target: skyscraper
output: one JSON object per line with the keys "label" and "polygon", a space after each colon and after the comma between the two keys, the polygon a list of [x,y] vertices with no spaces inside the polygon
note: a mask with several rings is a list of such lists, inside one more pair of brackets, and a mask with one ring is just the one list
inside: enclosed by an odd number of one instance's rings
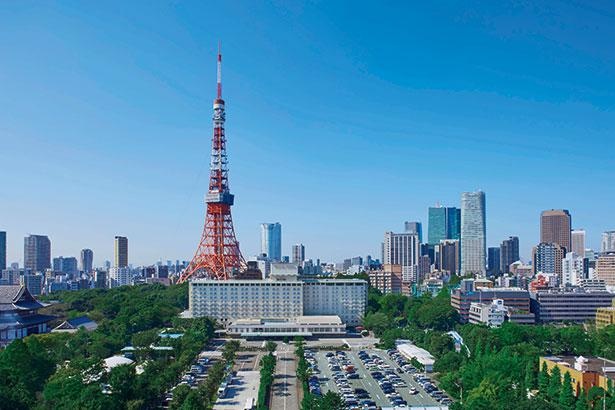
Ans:
{"label": "skyscraper", "polygon": [[445,207],[437,206],[428,208],[428,243],[431,245],[436,245],[443,240],[449,239],[460,240],[461,209],[454,207]]}
{"label": "skyscraper", "polygon": [[460,267],[460,247],[459,240],[444,240],[437,246],[438,250],[438,262],[437,264],[439,269],[445,271],[449,272],[451,274],[458,274]]}
{"label": "skyscraper", "polygon": [[601,243],[601,252],[615,252],[615,231],[607,231],[602,234]]}
{"label": "skyscraper", "polygon": [[61,256],[53,258],[53,270],[54,272],[67,274],[69,277],[74,278],[78,276],[78,272],[77,259],[74,257],[66,257]]}
{"label": "skyscraper", "polygon": [[447,239],[459,240],[461,236],[461,209],[454,207],[447,207]]}
{"label": "skyscraper", "polygon": [[475,192],[463,192],[461,198],[461,275],[476,274],[484,276],[486,272],[485,266],[486,262],[486,207],[485,194],[481,191]]}
{"label": "skyscraper", "polygon": [[282,261],[281,246],[281,224],[276,222],[277,223],[265,223],[261,224],[261,253],[265,253],[270,260],[275,261]]}
{"label": "skyscraper", "polygon": [[384,264],[399,265],[403,267],[410,267],[416,265],[418,262],[418,258],[420,255],[420,245],[418,235],[413,233],[400,233],[386,232],[384,239]]}
{"label": "skyscraper", "polygon": [[6,232],[4,231],[0,231],[0,272],[6,268],[7,249],[6,244]]}
{"label": "skyscraper", "polygon": [[90,249],[81,249],[80,259],[81,263],[81,268],[84,273],[89,273],[92,271],[93,265],[93,251]]}
{"label": "skyscraper", "polygon": [[568,210],[553,210],[546,210],[541,213],[540,234],[540,243],[554,243],[558,244],[564,248],[566,252],[571,251],[571,216]]}
{"label": "skyscraper", "polygon": [[447,208],[438,206],[434,207],[429,207],[428,212],[428,244],[432,245],[436,245],[440,243],[440,241],[447,239]]}
{"label": "skyscraper", "polygon": [[571,231],[571,249],[567,252],[573,252],[577,255],[583,257],[585,250],[585,242],[586,234],[585,230],[581,229],[576,229]]}
{"label": "skyscraper", "polygon": [[517,236],[512,236],[503,241],[500,246],[500,271],[503,273],[510,273],[510,265],[520,259],[519,254],[519,240]]}
{"label": "skyscraper", "polygon": [[422,226],[421,222],[412,221],[414,222],[412,222],[406,221],[404,225],[405,225],[405,232],[408,233],[412,233],[417,234],[420,242],[422,243]]}
{"label": "skyscraper", "polygon": [[119,268],[128,267],[128,241],[127,237],[119,236],[115,236],[114,249],[114,267]]}
{"label": "skyscraper", "polygon": [[492,276],[497,276],[501,273],[500,266],[500,251],[501,251],[500,247],[488,247],[487,268],[487,273]]}
{"label": "skyscraper", "polygon": [[299,264],[301,264],[304,260],[305,262],[305,248],[303,244],[296,244],[292,246],[292,263]]}
{"label": "skyscraper", "polygon": [[24,268],[33,270],[31,272],[41,272],[51,267],[51,244],[49,239],[47,236],[39,235],[30,235],[24,238]]}

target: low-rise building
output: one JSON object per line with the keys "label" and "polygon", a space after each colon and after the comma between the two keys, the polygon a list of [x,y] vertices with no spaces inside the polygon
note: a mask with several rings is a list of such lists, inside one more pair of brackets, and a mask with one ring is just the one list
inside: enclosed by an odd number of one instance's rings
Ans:
{"label": "low-rise building", "polygon": [[[490,303],[494,300],[501,299],[506,306],[515,312],[525,314],[517,317],[523,317],[522,323],[527,323],[528,319],[531,319],[530,302],[530,293],[526,290],[518,288],[473,288],[462,283],[462,287],[454,290],[451,294],[451,305],[459,312],[461,323],[467,323],[469,320],[470,306],[472,302],[479,303]],[[516,321],[514,316],[511,316],[511,321]]]}
{"label": "low-rise building", "polygon": [[417,346],[406,340],[396,340],[396,347],[400,354],[410,360],[414,359],[423,366],[425,372],[429,373],[433,371],[433,366],[435,362],[435,358],[428,351]]}
{"label": "low-rise building", "polygon": [[558,367],[562,377],[568,372],[570,375],[573,392],[578,395],[581,389],[586,392],[593,387],[599,387],[607,391],[609,384],[615,383],[615,362],[597,357],[551,356],[541,357],[539,361],[540,370],[545,362],[550,374],[554,367]]}
{"label": "low-rise building", "polygon": [[612,305],[612,301],[615,297],[615,294],[604,291],[589,291],[579,288],[572,289],[550,289],[536,292],[531,294],[531,307],[536,316],[536,320],[542,323],[565,322],[572,322],[581,323],[595,320],[597,309],[601,307],[608,307]]}
{"label": "low-rise building", "polygon": [[470,304],[469,315],[469,323],[480,324],[484,324],[490,327],[498,327],[502,325],[506,319],[508,312],[508,308],[504,305],[504,301],[500,299],[496,299],[488,303],[481,303],[473,302]]}
{"label": "low-rise building", "polygon": [[266,319],[240,319],[231,323],[227,328],[227,334],[231,336],[247,338],[276,337],[291,337],[302,336],[302,337],[334,335],[344,335],[346,332],[346,326],[338,316],[300,316],[294,319],[282,319],[278,320]]}
{"label": "low-rise building", "polygon": [[612,306],[606,307],[601,307],[596,310],[596,314],[595,323],[597,328],[600,328],[611,325],[615,325],[615,299],[612,300]]}

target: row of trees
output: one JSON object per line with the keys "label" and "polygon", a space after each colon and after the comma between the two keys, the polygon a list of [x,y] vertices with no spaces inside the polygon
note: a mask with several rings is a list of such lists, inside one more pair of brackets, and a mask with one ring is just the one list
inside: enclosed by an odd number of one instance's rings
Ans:
{"label": "row of trees", "polygon": [[276,364],[276,358],[271,351],[261,359],[260,366],[261,366],[260,373],[260,384],[258,393],[257,406],[257,410],[263,410],[268,408],[268,405],[271,387],[273,383]]}

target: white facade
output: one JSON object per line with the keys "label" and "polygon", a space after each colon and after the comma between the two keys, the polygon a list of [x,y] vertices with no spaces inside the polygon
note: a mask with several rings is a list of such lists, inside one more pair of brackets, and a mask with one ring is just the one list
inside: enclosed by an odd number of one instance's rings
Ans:
{"label": "white facade", "polygon": [[481,191],[475,192],[463,192],[461,198],[461,275],[471,274],[486,275],[486,219],[485,194]]}
{"label": "white facade", "polygon": [[206,279],[196,279],[190,282],[189,293],[189,307],[192,317],[211,317],[224,323],[239,319],[267,318],[272,319],[290,319],[303,315],[303,300],[302,283],[296,280],[286,281],[264,280],[230,280],[222,281]]}
{"label": "white facade", "polygon": [[132,284],[132,276],[130,270],[130,268],[126,267],[113,267],[109,269],[108,276],[108,288],[112,288],[121,286],[130,285]]}
{"label": "white facade", "polygon": [[562,261],[562,279],[561,283],[563,286],[567,285],[578,286],[581,280],[585,279],[584,274],[584,262],[582,257],[577,254],[573,252],[568,252],[565,257]]}
{"label": "white facade", "polygon": [[601,247],[601,252],[615,252],[615,231],[607,231],[602,234]]}
{"label": "white facade", "polygon": [[338,316],[301,316],[294,319],[269,320],[259,319],[240,319],[230,324],[227,329],[227,334],[232,336],[249,337],[284,337],[326,335],[342,335],[346,333],[346,327]]}
{"label": "white facade", "polygon": [[195,279],[190,282],[189,295],[189,310],[192,317],[210,317],[226,323],[240,319],[283,319],[292,320],[301,316],[328,316],[332,315],[339,316],[343,322],[352,325],[358,325],[362,320],[367,304],[367,282],[362,280],[337,280],[331,279],[299,281],[291,276],[284,276],[276,280],[233,280],[221,281],[205,279]]}
{"label": "white facade", "polygon": [[420,243],[418,234],[412,233],[400,233],[386,232],[385,234],[383,247],[384,255],[384,264],[389,264],[405,266],[415,266],[418,262],[418,258],[420,255]]}
{"label": "white facade", "polygon": [[335,315],[340,317],[344,323],[352,326],[359,325],[365,313],[367,302],[367,282],[363,280],[351,279],[343,279],[339,280],[333,279],[324,279],[314,280],[310,279],[303,282],[303,315]]}
{"label": "white facade", "polygon": [[490,303],[484,303],[471,302],[469,310],[469,322],[476,324],[485,324],[490,327],[499,327],[504,323],[508,310],[502,299],[495,299]]}
{"label": "white facade", "polygon": [[568,252],[573,252],[579,256],[584,255],[585,249],[586,232],[582,229],[573,229],[571,232],[571,247],[572,249]]}

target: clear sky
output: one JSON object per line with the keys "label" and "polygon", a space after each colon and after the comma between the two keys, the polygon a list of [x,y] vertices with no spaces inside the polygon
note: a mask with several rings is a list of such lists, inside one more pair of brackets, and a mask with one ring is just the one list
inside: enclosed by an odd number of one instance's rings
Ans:
{"label": "clear sky", "polygon": [[259,222],[281,222],[283,229],[283,254],[289,254],[292,243],[304,242],[307,257],[333,261],[355,255],[378,254],[384,231],[401,231],[405,220],[422,220],[426,234],[427,208],[436,203],[458,207],[461,192],[478,189],[486,191],[488,246],[496,245],[509,235],[519,235],[524,258],[538,241],[540,210],[552,208],[569,208],[574,226],[587,229],[589,246],[598,247],[601,231],[615,228],[615,7],[613,3],[561,2],[388,2],[258,2],[146,1],[88,2],[2,1],[0,7],[0,230],[8,231],[8,261],[23,261],[23,237],[29,233],[50,235],[53,255],[76,256],[84,246],[94,249],[96,266],[112,256],[114,235],[129,236],[130,263],[139,264],[169,259],[190,259],[201,235],[211,132],[211,105],[215,92],[215,54],[218,40],[222,40],[224,96],[227,103],[227,133],[235,228],[245,257],[259,252]]}

